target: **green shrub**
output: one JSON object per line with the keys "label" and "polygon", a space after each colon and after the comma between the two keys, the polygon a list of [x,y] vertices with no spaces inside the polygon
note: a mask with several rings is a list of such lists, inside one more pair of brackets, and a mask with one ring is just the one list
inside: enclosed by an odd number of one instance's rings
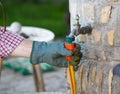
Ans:
{"label": "green shrub", "polygon": [[[63,37],[65,34],[67,26],[65,21],[64,20],[64,16],[67,9],[67,4],[65,0],[61,0],[61,3],[50,3],[50,1],[45,3],[46,2],[42,3],[36,3],[38,4],[32,3],[27,3],[29,2],[23,3],[24,0],[23,1],[17,0],[6,0],[3,2],[6,10],[7,16],[7,25],[10,25],[13,21],[17,21],[21,23],[22,25],[33,26],[41,27],[46,28],[52,30],[55,34],[56,37]],[[2,13],[0,16],[0,23],[2,26]],[[20,3],[18,4],[15,3]]]}

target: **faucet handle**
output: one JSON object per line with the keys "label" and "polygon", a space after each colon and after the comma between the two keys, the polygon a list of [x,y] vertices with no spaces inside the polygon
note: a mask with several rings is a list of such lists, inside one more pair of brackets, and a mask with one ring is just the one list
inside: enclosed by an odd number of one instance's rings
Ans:
{"label": "faucet handle", "polygon": [[89,24],[89,26],[81,27],[78,31],[79,34],[91,34],[92,30],[92,28]]}

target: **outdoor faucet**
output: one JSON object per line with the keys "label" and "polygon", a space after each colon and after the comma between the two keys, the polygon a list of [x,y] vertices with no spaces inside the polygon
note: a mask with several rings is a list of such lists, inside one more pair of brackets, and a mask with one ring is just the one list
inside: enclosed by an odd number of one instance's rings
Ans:
{"label": "outdoor faucet", "polygon": [[73,29],[69,35],[70,37],[74,36],[78,36],[80,34],[84,35],[87,34],[91,34],[92,30],[92,29],[91,25],[85,26],[86,27],[81,27],[81,24],[79,22],[79,15],[76,15],[76,20],[75,18],[76,22],[74,25],[76,27]]}
{"label": "outdoor faucet", "polygon": [[[75,24],[73,26],[75,27],[73,29],[67,37],[66,35],[66,39],[69,44],[72,44],[72,41],[75,41],[77,44],[78,42],[82,43],[81,46],[81,51],[83,54],[84,56],[84,45],[83,47],[85,40],[86,42],[86,34],[91,34],[92,30],[92,29],[91,25],[88,25],[84,27],[81,27],[81,24],[79,22],[79,17],[80,16],[76,15]],[[74,68],[75,72],[77,69],[78,71],[79,65],[75,66]]]}

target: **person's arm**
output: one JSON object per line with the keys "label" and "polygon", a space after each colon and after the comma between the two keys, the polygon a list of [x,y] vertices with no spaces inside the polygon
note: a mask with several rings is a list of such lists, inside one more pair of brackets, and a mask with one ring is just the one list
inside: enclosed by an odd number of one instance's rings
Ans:
{"label": "person's arm", "polygon": [[8,56],[13,52],[15,55],[14,51],[24,40],[24,38],[18,34],[12,32],[8,30],[4,31],[4,28],[0,27],[0,58],[3,58]]}
{"label": "person's arm", "polygon": [[3,58],[9,55],[11,56],[20,57],[30,57],[30,55],[32,47],[32,41],[27,39],[25,39],[21,36],[18,34],[12,32],[8,30],[7,29],[4,33],[4,29],[0,27],[0,58]]}
{"label": "person's arm", "polygon": [[21,57],[30,57],[30,55],[32,47],[32,41],[27,39],[24,39],[15,49],[11,54],[10,52],[10,56]]}

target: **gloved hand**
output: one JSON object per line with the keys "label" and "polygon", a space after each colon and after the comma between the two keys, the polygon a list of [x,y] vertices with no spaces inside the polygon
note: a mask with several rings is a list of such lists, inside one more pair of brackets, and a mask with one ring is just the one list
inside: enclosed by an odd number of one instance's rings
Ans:
{"label": "gloved hand", "polygon": [[[74,61],[74,59],[70,61],[78,62],[76,63],[80,62],[80,59],[81,57],[78,58],[79,57],[75,56],[77,54],[73,52],[75,51],[66,50],[68,49],[64,48],[64,43],[60,42],[58,43],[54,43],[56,42],[52,43],[40,42],[34,41],[33,44],[32,50],[30,58],[30,62],[33,64],[36,64],[44,62],[48,63],[48,64],[60,67],[67,67],[68,64],[66,58],[64,58],[68,55],[73,55],[73,57],[77,57],[77,60],[75,59]],[[80,52],[80,49],[78,49],[79,51],[77,52]]]}
{"label": "gloved hand", "polygon": [[72,55],[72,60],[70,62],[71,65],[76,66],[80,63],[80,60],[82,56],[82,53],[80,52],[81,48],[80,45],[76,44],[75,43],[75,47],[73,51],[71,57]]}

